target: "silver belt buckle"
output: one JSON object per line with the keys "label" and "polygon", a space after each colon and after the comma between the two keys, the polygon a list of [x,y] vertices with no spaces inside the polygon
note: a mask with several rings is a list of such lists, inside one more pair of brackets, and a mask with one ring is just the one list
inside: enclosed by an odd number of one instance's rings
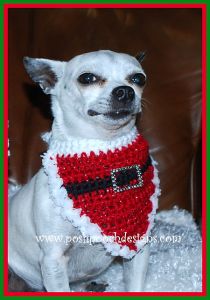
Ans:
{"label": "silver belt buckle", "polygon": [[[116,192],[120,192],[136,188],[144,186],[143,185],[143,181],[140,166],[138,165],[133,165],[131,166],[114,169],[111,172],[111,177],[113,189]],[[121,172],[119,171],[129,170],[131,169],[136,169],[137,176],[138,178],[138,182],[136,184],[130,185],[129,184],[125,186],[121,187],[120,188],[117,184],[117,173]]]}

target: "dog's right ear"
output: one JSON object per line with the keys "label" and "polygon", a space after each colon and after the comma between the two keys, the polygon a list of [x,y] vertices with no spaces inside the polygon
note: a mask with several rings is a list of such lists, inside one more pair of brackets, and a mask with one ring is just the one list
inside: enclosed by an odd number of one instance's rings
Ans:
{"label": "dog's right ear", "polygon": [[38,83],[44,92],[44,93],[48,94],[52,94],[52,92],[55,86],[58,81],[62,76],[64,72],[64,67],[66,63],[65,62],[57,61],[46,59],[41,59],[26,57],[24,57],[23,62],[26,69],[29,75],[34,82]]}

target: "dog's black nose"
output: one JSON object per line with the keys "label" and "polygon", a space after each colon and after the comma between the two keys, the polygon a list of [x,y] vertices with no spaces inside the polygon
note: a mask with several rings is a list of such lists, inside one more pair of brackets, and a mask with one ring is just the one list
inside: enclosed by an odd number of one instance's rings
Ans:
{"label": "dog's black nose", "polygon": [[113,89],[112,93],[113,99],[113,100],[117,101],[122,102],[125,104],[131,104],[131,102],[133,102],[135,94],[134,89],[128,86],[120,86]]}

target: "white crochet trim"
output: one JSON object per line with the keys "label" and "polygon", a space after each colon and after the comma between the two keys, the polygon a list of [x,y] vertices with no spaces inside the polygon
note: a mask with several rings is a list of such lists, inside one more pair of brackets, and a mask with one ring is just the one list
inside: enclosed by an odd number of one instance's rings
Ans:
{"label": "white crochet trim", "polygon": [[[146,236],[147,238],[154,222],[155,213],[158,206],[158,197],[160,193],[158,176],[156,167],[155,166],[156,162],[152,159],[152,163],[154,167],[154,177],[152,181],[155,186],[155,192],[150,198],[153,204],[153,211],[148,215],[150,224],[145,235],[143,240],[136,241],[137,251],[130,250],[128,246],[121,246],[116,242],[113,241],[114,237],[102,234],[100,227],[96,224],[92,223],[89,217],[85,215],[80,216],[81,209],[77,209],[73,208],[73,201],[69,198],[66,190],[63,186],[63,181],[58,174],[56,155],[59,154],[61,155],[65,153],[71,154],[75,153],[76,147],[80,145],[77,150],[80,153],[82,153],[81,148],[84,149],[84,140],[77,140],[77,144],[72,138],[70,145],[67,145],[68,151],[67,153],[63,146],[58,152],[58,141],[57,144],[57,152],[52,148],[50,142],[50,148],[43,156],[42,162],[45,171],[48,176],[49,191],[52,199],[55,205],[60,208],[60,213],[63,218],[69,220],[73,225],[79,229],[84,237],[90,237],[93,242],[99,242],[103,243],[106,250],[114,256],[121,256],[128,259],[132,258],[139,250],[140,251],[147,242]],[[100,147],[102,143],[104,144],[103,149],[112,150],[126,146],[136,139],[137,131],[134,132],[126,137],[120,138],[116,139],[117,143],[115,145],[115,141],[111,141],[108,145],[104,142],[96,144],[94,148],[96,152],[101,150]],[[88,144],[88,153],[91,151]],[[121,145],[119,145],[120,140],[121,138]]]}
{"label": "white crochet trim", "polygon": [[88,156],[92,150],[97,156],[99,153],[99,151],[107,152],[109,150],[113,151],[116,149],[120,149],[124,146],[126,146],[134,141],[138,134],[136,127],[134,127],[129,133],[118,138],[111,140],[90,139],[84,138],[78,138],[70,137],[64,140],[59,140],[53,137],[53,135],[51,132],[47,132],[41,135],[42,139],[49,144],[49,150],[56,155],[58,154],[63,155],[68,155],[68,154],[72,155],[76,154],[79,156],[84,151]]}
{"label": "white crochet trim", "polygon": [[149,225],[147,231],[144,236],[145,238],[145,239],[137,241],[136,244],[139,251],[148,241],[149,234],[154,224],[154,220],[158,206],[158,198],[161,194],[160,185],[160,181],[158,175],[158,171],[156,167],[158,164],[150,155],[154,169],[154,176],[152,180],[152,181],[155,186],[155,190],[154,194],[150,196],[150,201],[152,202],[153,206],[152,212],[148,215]]}

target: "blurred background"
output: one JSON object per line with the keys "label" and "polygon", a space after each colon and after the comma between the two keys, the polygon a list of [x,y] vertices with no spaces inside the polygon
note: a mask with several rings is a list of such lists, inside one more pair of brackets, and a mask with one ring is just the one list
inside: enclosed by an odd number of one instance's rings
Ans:
{"label": "blurred background", "polygon": [[125,8],[120,9],[17,9],[9,8],[9,118],[10,158],[9,175],[19,183],[24,184],[37,172],[41,165],[40,154],[46,150],[46,145],[41,141],[40,134],[49,130],[52,120],[49,97],[41,92],[40,88],[33,84],[23,68],[22,57],[27,56],[60,60],[69,60],[74,56],[82,53],[102,49],[124,52],[134,55],[141,51],[146,51],[147,55],[143,62],[143,66],[148,78],[144,93],[144,105],[142,114],[137,121],[138,128],[149,141],[152,155],[159,163],[159,167],[162,193],[159,204],[160,209],[168,209],[176,205],[192,212],[196,220],[200,220],[201,216],[201,53],[201,21],[202,13],[201,9],[151,9],[129,9]]}

